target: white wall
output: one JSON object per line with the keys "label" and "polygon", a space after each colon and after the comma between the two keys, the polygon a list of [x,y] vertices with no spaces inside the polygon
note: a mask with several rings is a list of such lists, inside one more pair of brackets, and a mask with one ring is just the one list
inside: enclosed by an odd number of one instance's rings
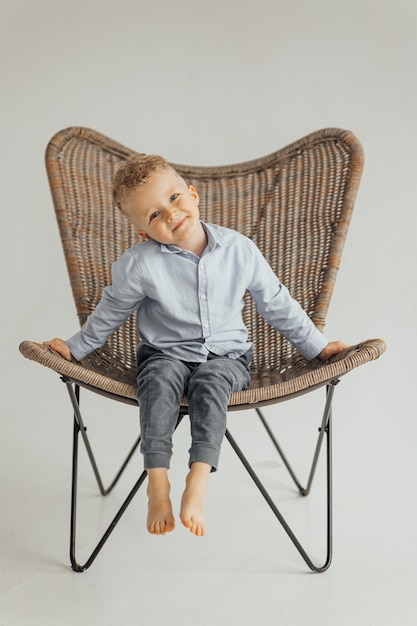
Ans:
{"label": "white wall", "polygon": [[387,340],[389,350],[381,360],[358,370],[345,384],[340,416],[348,420],[355,401],[361,401],[355,410],[377,435],[379,443],[406,464],[408,444],[397,428],[406,433],[415,417],[412,396],[415,368],[416,263],[415,156],[417,94],[416,75],[417,41],[417,5],[415,0],[257,0],[163,1],[105,0],[4,0],[0,1],[1,125],[2,178],[1,189],[2,229],[2,383],[7,394],[2,394],[2,443],[18,447],[29,421],[37,417],[50,425],[63,390],[51,373],[23,359],[16,349],[21,339],[42,340],[56,335],[69,336],[77,326],[43,163],[44,148],[54,132],[71,125],[89,126],[136,149],[164,154],[170,161],[208,165],[236,162],[264,155],[316,129],[331,126],[352,129],[362,142],[366,153],[366,167],[329,319],[328,335],[353,342],[377,335]]}

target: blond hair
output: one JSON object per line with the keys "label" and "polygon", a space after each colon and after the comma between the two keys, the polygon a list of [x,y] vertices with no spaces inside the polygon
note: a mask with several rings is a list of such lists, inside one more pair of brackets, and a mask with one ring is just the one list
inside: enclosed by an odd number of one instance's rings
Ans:
{"label": "blond hair", "polygon": [[175,171],[164,158],[158,155],[151,155],[143,154],[131,158],[124,164],[117,171],[113,180],[113,187],[112,191],[114,204],[125,213],[127,212],[126,201],[127,197],[133,190],[142,185],[156,172],[163,170],[170,170]]}

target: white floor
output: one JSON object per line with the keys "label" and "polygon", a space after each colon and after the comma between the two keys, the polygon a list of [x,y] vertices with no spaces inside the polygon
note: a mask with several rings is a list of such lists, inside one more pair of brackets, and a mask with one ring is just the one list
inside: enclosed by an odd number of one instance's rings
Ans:
{"label": "white floor", "polygon": [[[3,418],[1,445],[2,478],[1,483],[2,520],[0,626],[63,626],[99,624],[103,626],[239,626],[250,625],[415,626],[417,622],[416,509],[414,448],[416,429],[411,416],[399,410],[394,422],[379,382],[384,367],[382,359],[344,378],[336,391],[334,409],[334,560],[326,574],[311,574],[225,441],[220,471],[212,477],[207,506],[207,536],[196,539],[180,525],[167,537],[149,537],[144,527],[146,496],[140,492],[91,568],[81,575],[70,570],[68,556],[71,416],[64,387],[55,375],[29,362],[18,363],[28,378],[28,389],[16,394],[15,414]],[[255,466],[282,504],[284,513],[317,561],[323,558],[323,469],[321,464],[309,499],[298,497],[254,413],[229,414],[229,428],[250,453]],[[321,391],[312,396],[266,409],[266,414],[301,474],[305,474],[320,419]],[[136,409],[84,395],[83,405],[88,414],[95,407],[95,417],[87,420],[90,436],[97,444],[108,477],[117,456],[137,430]],[[83,486],[80,495],[79,557],[82,561],[95,538],[89,531],[103,528],[128,487],[125,481],[108,499],[98,496],[90,468],[83,460],[79,474]],[[175,505],[180,498],[188,446],[188,427],[184,422],[177,434],[171,475]],[[128,472],[131,483],[142,467],[139,454]],[[314,415],[306,412],[310,402]],[[117,422],[119,433],[110,429]]]}

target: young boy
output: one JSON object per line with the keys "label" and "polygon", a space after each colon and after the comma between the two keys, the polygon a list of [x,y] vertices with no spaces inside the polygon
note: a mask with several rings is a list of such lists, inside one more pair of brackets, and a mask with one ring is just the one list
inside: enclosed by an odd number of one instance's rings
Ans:
{"label": "young boy", "polygon": [[141,447],[148,476],[148,505],[147,528],[150,533],[159,535],[174,530],[175,522],[170,496],[168,472],[172,448],[172,438],[181,398],[185,393],[188,399],[192,441],[185,489],[181,500],[180,520],[197,537],[205,534],[204,506],[209,474],[217,469],[221,443],[226,429],[226,416],[229,393],[249,388],[252,345],[247,342],[247,330],[242,321],[243,298],[246,291],[252,296],[261,315],[287,338],[308,360],[318,356],[323,360],[339,352],[346,346],[341,342],[328,342],[277,277],[252,241],[235,231],[199,221],[199,194],[162,157],[146,155],[132,158],[116,173],[113,189],[114,201],[146,241],[132,247],[113,265],[112,284],[104,289],[101,301],[79,332],[68,340],[55,339],[44,342],[67,359],[74,357],[79,360],[103,344],[133,311],[137,311],[137,325],[141,340],[137,352],[138,367],[137,384],[142,440]]}

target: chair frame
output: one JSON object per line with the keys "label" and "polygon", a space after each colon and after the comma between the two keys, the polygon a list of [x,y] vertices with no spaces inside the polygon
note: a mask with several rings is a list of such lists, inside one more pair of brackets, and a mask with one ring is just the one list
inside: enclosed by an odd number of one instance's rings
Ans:
{"label": "chair frame", "polygon": [[[302,486],[259,406],[254,409],[298,490],[301,496],[307,497],[311,490],[324,438],[326,439],[326,558],[322,565],[315,564],[300,542],[256,472],[228,428],[226,430],[225,436],[234,451],[277,519],[308,566],[314,573],[322,573],[331,566],[333,547],[332,487],[332,403],[335,387],[340,381],[336,379],[326,386],[326,399],[322,419],[306,486]],[[110,494],[120,479],[138,447],[142,437],[139,435],[109,486],[104,486],[88,435],[86,426],[80,410],[80,386],[64,376],[60,379],[65,383],[73,409],[73,437],[71,489],[70,540],[70,560],[72,569],[76,572],[83,572],[90,567],[107,541],[134,497],[145,481],[148,472],[143,470],[96,546],[82,565],[76,557],[78,476],[79,442],[80,435],[84,445],[100,492],[103,497]],[[183,406],[179,412],[176,429],[187,414],[187,409]]]}
{"label": "chair frame", "polygon": [[[363,153],[359,141],[351,132],[339,129],[324,129],[315,132],[266,157],[230,166],[213,167],[173,166],[190,182],[201,189],[200,198],[205,198],[205,220],[221,223],[224,218],[228,227],[240,229],[274,257],[275,271],[282,266],[284,276],[280,276],[312,318],[318,328],[323,329],[363,167]],[[246,324],[261,345],[252,363],[253,374],[251,388],[230,394],[228,411],[254,409],[301,496],[309,496],[323,444],[326,439],[326,554],[323,564],[316,564],[300,542],[230,431],[226,430],[226,438],[280,524],[310,569],[318,573],[326,571],[331,564],[333,539],[332,498],[332,403],[335,388],[341,377],[360,365],[379,358],[386,349],[382,339],[368,340],[350,347],[325,362],[299,360],[294,348],[290,347],[257,316],[253,306],[247,306],[244,312]],[[122,247],[131,246],[133,230],[120,214],[113,214],[110,197],[111,176],[117,164],[137,153],[90,129],[74,127],[59,132],[49,141],[46,157],[48,176],[75,303],[80,323],[84,323],[97,301],[98,287],[107,284],[109,267]],[[109,486],[105,487],[94,455],[80,407],[80,391],[81,387],[117,401],[138,407],[135,385],[135,361],[136,327],[131,318],[117,332],[109,345],[85,358],[82,363],[67,361],[51,350],[31,341],[23,341],[19,347],[22,355],[55,371],[66,385],[73,411],[73,424],[70,535],[70,560],[73,571],[82,572],[91,566],[146,478],[146,471],[142,472],[106,530],[83,564],[77,558],[77,526],[79,443],[81,437],[101,494],[105,496],[112,492],[140,444],[139,435]],[[299,480],[261,410],[265,406],[288,400],[322,387],[326,387],[326,398],[311,466],[305,487]],[[286,199],[291,201],[290,219],[301,220],[303,227],[302,259],[293,256],[291,246],[301,236],[291,221],[292,238],[288,244],[281,237],[287,226]],[[318,238],[310,234],[321,210],[325,218],[325,229]],[[259,206],[254,214],[247,211],[256,176]],[[96,252],[100,262],[89,283],[89,262]],[[188,412],[187,402],[184,398],[179,409],[177,427]],[[83,246],[91,245],[94,253],[83,257]],[[238,196],[241,203],[228,210]],[[84,210],[88,224],[83,228]],[[292,259],[286,263],[286,252]],[[285,210],[281,214],[281,200]]]}

